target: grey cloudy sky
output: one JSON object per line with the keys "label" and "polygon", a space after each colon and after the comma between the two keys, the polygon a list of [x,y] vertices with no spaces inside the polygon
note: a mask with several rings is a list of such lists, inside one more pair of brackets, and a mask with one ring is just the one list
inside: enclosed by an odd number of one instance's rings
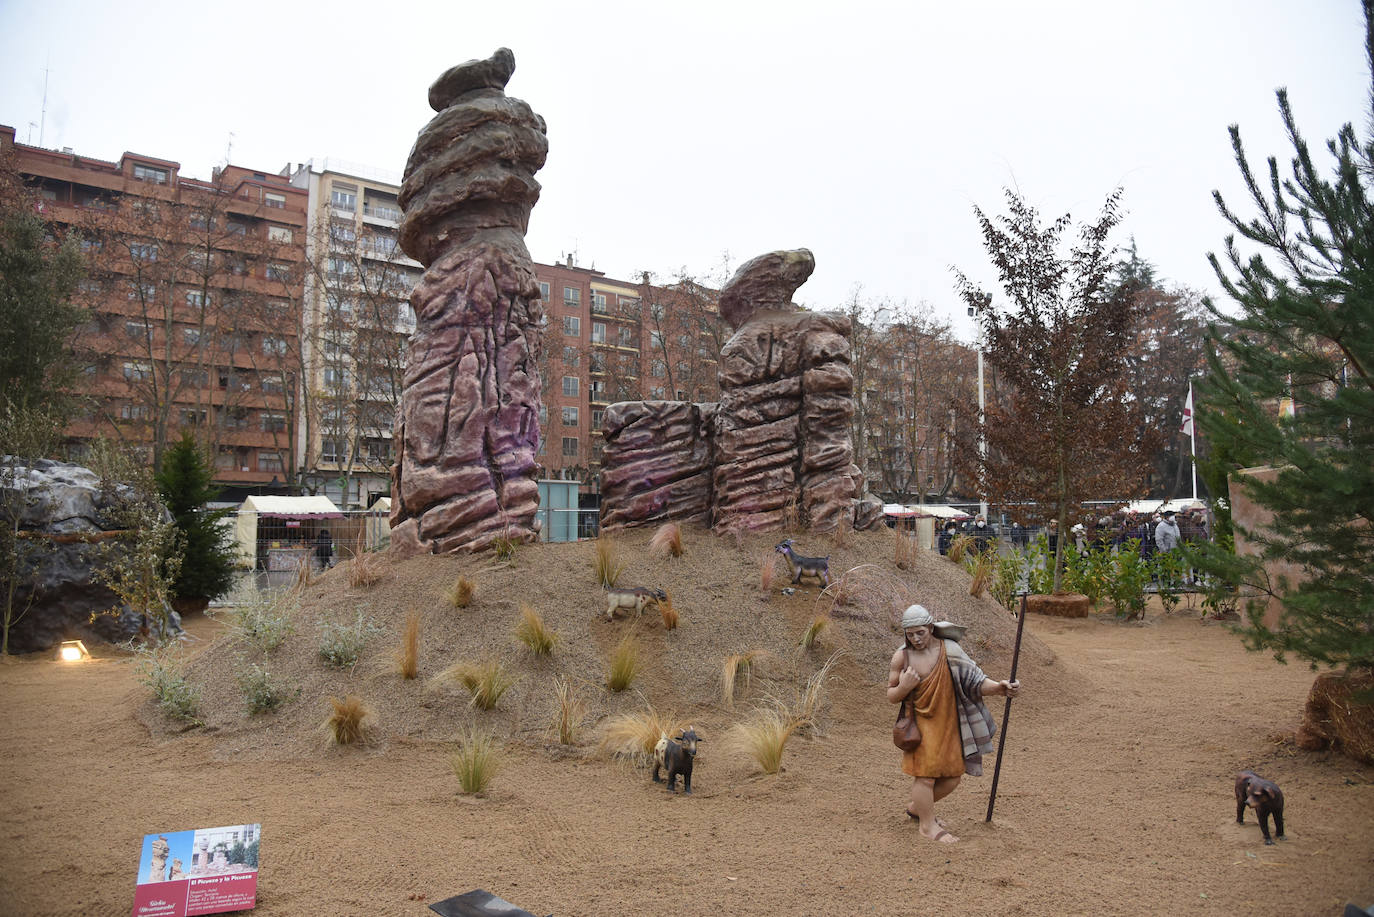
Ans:
{"label": "grey cloudy sky", "polygon": [[115,161],[126,150],[177,160],[186,175],[206,178],[230,148],[236,164],[277,171],[289,162],[332,157],[399,173],[416,133],[429,119],[426,88],[446,67],[508,45],[518,62],[507,92],[529,102],[548,122],[550,153],[528,239],[533,258],[546,263],[574,251],[580,263],[629,280],[641,271],[710,273],[771,249],[809,247],[818,269],[796,298],[812,307],[838,307],[858,287],[868,299],[929,304],[967,335],[950,268],[990,281],[972,206],[999,212],[1003,187],[1015,187],[1045,215],[1091,219],[1113,187],[1124,187],[1127,215],[1117,242],[1130,238],[1168,281],[1210,293],[1218,288],[1204,255],[1220,248],[1226,230],[1210,199],[1216,187],[1241,204],[1226,127],[1238,121],[1252,156],[1286,155],[1273,89],[1287,85],[1307,138],[1317,145],[1349,120],[1363,130],[1368,106],[1362,16],[1355,0],[1157,0],[1153,2],[880,2],[489,3],[184,3],[0,0],[0,121],[16,127],[19,140]]}

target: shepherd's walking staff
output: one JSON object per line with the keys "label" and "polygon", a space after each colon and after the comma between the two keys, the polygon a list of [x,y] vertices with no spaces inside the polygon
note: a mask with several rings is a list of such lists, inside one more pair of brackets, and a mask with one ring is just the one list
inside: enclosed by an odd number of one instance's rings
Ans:
{"label": "shepherd's walking staff", "polygon": [[[1012,698],[1007,696],[1005,705],[989,802],[985,822],[991,822],[996,798]],[[1022,591],[1020,610],[1012,663],[1008,682],[1015,682],[1025,618],[1027,613],[1027,593]]]}

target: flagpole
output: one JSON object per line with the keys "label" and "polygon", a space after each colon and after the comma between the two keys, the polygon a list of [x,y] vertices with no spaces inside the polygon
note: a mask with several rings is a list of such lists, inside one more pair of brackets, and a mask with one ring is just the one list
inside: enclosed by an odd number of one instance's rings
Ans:
{"label": "flagpole", "polygon": [[1197,499],[1196,443],[1195,433],[1196,429],[1196,420],[1193,409],[1192,384],[1190,378],[1189,385],[1188,404],[1190,411],[1189,433],[1190,437],[1192,476],[1192,498],[1195,503]]}

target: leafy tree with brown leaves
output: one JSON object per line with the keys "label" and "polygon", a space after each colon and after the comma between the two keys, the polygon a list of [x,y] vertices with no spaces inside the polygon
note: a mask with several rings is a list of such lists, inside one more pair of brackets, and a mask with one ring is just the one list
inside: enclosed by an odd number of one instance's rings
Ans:
{"label": "leafy tree with brown leaves", "polygon": [[[985,357],[1003,385],[1004,397],[989,402],[980,423],[959,425],[961,469],[988,500],[1008,507],[1012,516],[1025,523],[1033,513],[1056,520],[1060,531],[1089,514],[1084,501],[1131,498],[1141,493],[1159,434],[1143,425],[1138,402],[1130,396],[1125,355],[1142,315],[1134,300],[1117,296],[1111,279],[1113,251],[1107,237],[1120,221],[1120,189],[1109,195],[1097,221],[1081,227],[1078,243],[1063,255],[1061,239],[1071,220],[1067,214],[1044,226],[1036,210],[1008,189],[1008,215],[991,217],[975,206],[990,259],[1007,302],[1004,306],[956,270],[958,293],[978,318],[985,341]],[[1061,590],[1062,556],[1066,539],[1060,538],[1053,590]],[[987,443],[986,456],[980,455],[979,432]]]}

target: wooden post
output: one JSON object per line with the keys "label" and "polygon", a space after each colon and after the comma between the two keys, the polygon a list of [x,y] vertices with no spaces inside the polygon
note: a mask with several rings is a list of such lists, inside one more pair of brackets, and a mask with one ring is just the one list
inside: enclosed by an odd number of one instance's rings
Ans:
{"label": "wooden post", "polygon": [[[1008,696],[1005,704],[990,796],[985,822],[991,822],[996,798],[1012,698]],[[1015,681],[1021,647],[1023,630],[1027,612],[1027,593],[1022,592],[1021,602],[1011,670],[1008,681]]]}

